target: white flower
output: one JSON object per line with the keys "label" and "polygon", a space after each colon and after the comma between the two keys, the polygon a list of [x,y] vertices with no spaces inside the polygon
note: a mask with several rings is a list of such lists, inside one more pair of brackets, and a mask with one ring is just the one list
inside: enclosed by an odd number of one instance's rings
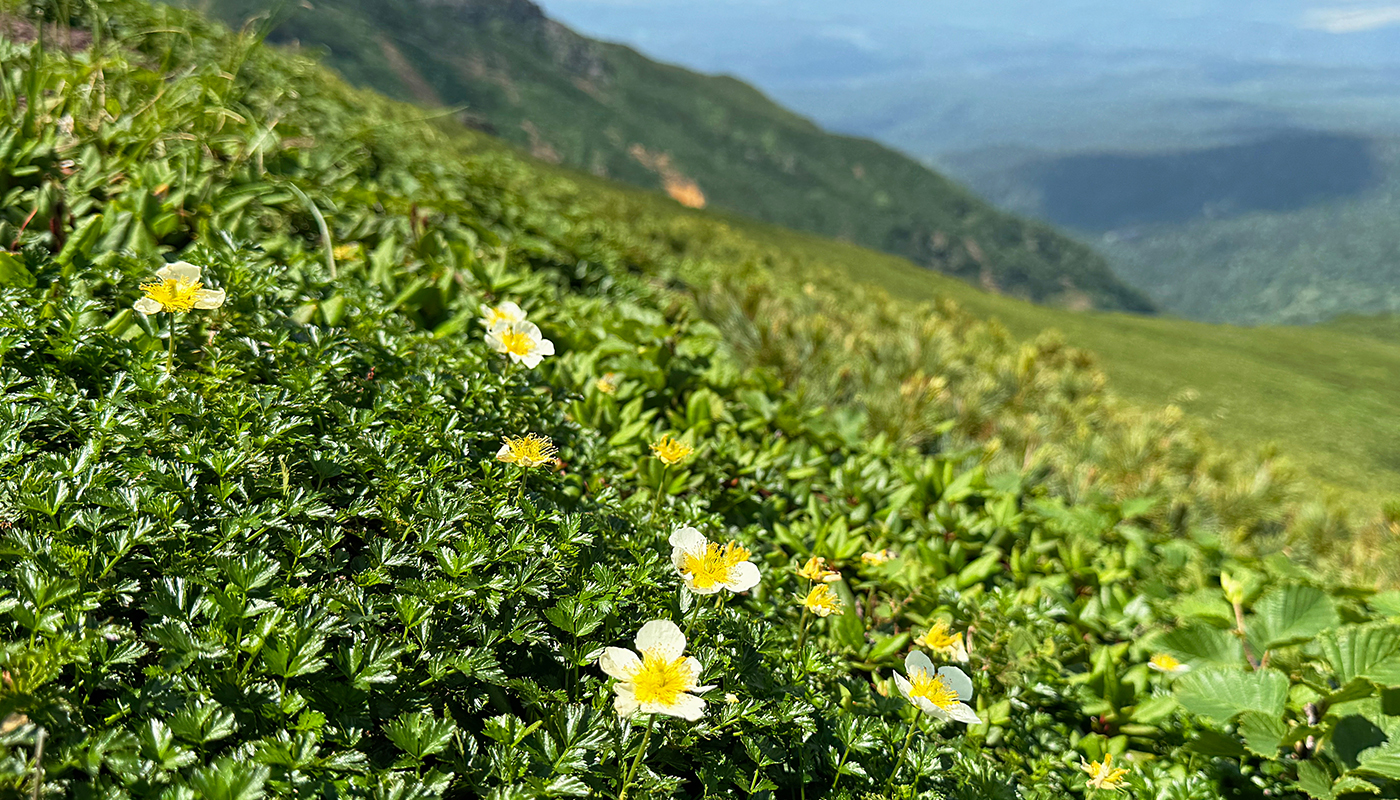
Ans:
{"label": "white flower", "polygon": [[226,295],[224,291],[205,289],[201,281],[201,268],[183,261],[163,266],[156,274],[157,280],[140,285],[140,289],[145,295],[134,303],[134,309],[148,316],[161,312],[185,313],[195,309],[213,309],[224,305]]}
{"label": "white flower", "polygon": [[555,348],[551,341],[543,338],[540,329],[534,324],[527,321],[502,322],[490,329],[486,338],[488,344],[498,352],[508,355],[513,362],[522,363],[529,368],[534,368],[547,356],[554,356]]}
{"label": "white flower", "polygon": [[1171,655],[1162,653],[1154,655],[1149,659],[1148,666],[1153,670],[1171,675],[1175,675],[1190,671],[1191,667],[1187,664],[1183,663]]}
{"label": "white flower", "polygon": [[922,711],[944,721],[955,721],[978,725],[981,721],[972,708],[963,701],[970,700],[973,693],[972,681],[962,670],[956,667],[945,667],[935,670],[931,661],[922,651],[910,651],[905,663],[908,679],[895,672],[894,680],[903,696]]}
{"label": "white flower", "polygon": [[751,552],[734,541],[723,545],[710,542],[694,527],[681,527],[670,536],[669,543],[673,546],[672,561],[690,592],[700,595],[711,595],[726,589],[734,593],[745,592],[757,585],[761,578],[758,567],[748,560]]}
{"label": "white flower", "polygon": [[480,321],[485,328],[489,331],[500,325],[526,321],[526,313],[515,303],[511,301],[506,301],[494,307],[483,304],[479,307],[482,313]]}
{"label": "white flower", "polygon": [[694,721],[704,715],[706,702],[697,695],[715,687],[697,685],[702,666],[696,658],[683,656],[686,640],[679,627],[667,620],[656,620],[647,623],[640,629],[635,642],[638,652],[616,647],[606,648],[598,663],[606,674],[616,679],[614,708],[621,717],[629,717],[639,712],[649,714],[663,714]]}

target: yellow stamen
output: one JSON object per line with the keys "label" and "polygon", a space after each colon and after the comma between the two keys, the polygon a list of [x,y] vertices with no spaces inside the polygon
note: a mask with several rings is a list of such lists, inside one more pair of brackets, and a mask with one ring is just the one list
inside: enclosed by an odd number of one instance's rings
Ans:
{"label": "yellow stamen", "polygon": [[828,569],[824,558],[813,556],[802,567],[797,570],[799,576],[813,581],[827,583],[834,582],[840,579],[839,571]]}
{"label": "yellow stamen", "polygon": [[1182,664],[1179,660],[1170,655],[1164,654],[1159,654],[1151,657],[1151,663],[1165,670],[1169,671],[1177,669]]}
{"label": "yellow stamen", "polygon": [[534,350],[535,344],[528,334],[509,331],[501,334],[501,340],[506,352],[518,356],[527,356]]}
{"label": "yellow stamen", "polygon": [[915,640],[915,644],[937,651],[941,651],[956,648],[960,641],[961,636],[950,631],[947,621],[939,620],[925,633]]}
{"label": "yellow stamen", "polygon": [[668,434],[656,442],[651,444],[650,448],[655,456],[668,466],[677,464],[689,457],[693,452],[693,447],[682,441],[675,439]]}
{"label": "yellow stamen", "polygon": [[911,699],[920,698],[926,699],[936,707],[944,711],[950,710],[960,702],[959,696],[943,675],[930,676],[927,672],[920,670],[909,675],[910,687],[909,694]]}
{"label": "yellow stamen", "polygon": [[664,706],[673,706],[682,693],[692,688],[690,671],[685,667],[686,658],[682,657],[669,661],[655,651],[648,651],[642,654],[642,665],[632,679],[636,699],[642,703],[654,703]]}
{"label": "yellow stamen", "polygon": [[557,453],[557,449],[548,438],[531,433],[524,437],[505,437],[504,442],[507,452],[497,456],[498,460],[527,468],[540,466],[552,460]]}
{"label": "yellow stamen", "polygon": [[202,282],[196,281],[186,282],[171,278],[142,284],[138,287],[147,297],[161,305],[163,311],[170,313],[176,312],[187,313],[193,310],[202,286]]}
{"label": "yellow stamen", "polygon": [[682,572],[690,575],[692,583],[696,589],[704,590],[729,582],[734,569],[740,563],[748,560],[751,552],[734,541],[723,545],[710,542],[703,553],[686,553]]}
{"label": "yellow stamen", "polygon": [[836,613],[840,613],[843,609],[843,604],[839,596],[834,593],[829,585],[825,583],[818,583],[802,601],[805,608],[818,616],[825,617]]}
{"label": "yellow stamen", "polygon": [[1115,790],[1121,787],[1129,771],[1124,768],[1112,768],[1112,754],[1105,754],[1103,762],[1088,763],[1081,760],[1081,767],[1089,776],[1088,785],[1097,789],[1104,789]]}

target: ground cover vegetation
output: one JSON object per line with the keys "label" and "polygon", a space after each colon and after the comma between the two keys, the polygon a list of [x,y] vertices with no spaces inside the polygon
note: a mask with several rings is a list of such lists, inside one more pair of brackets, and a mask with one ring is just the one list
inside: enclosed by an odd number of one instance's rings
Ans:
{"label": "ground cover vegetation", "polygon": [[318,67],[187,14],[133,0],[13,7],[63,22],[49,29],[12,16],[0,50],[0,240],[0,563],[0,788],[43,796],[162,798],[359,797],[627,797],[1232,798],[1396,796],[1400,596],[1353,581],[1382,559],[1348,559],[1365,536],[1295,497],[1303,484],[1212,449],[1174,409],[1141,413],[1114,401],[1088,356],[1048,337],[1026,344],[954,307],[899,303],[747,237],[741,229],[539,165],[477,135],[421,121],[420,112],[350,88]]}

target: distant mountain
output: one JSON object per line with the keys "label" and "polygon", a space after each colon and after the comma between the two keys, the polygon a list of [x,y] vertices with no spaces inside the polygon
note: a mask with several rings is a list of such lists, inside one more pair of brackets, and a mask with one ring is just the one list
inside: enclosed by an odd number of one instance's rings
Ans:
{"label": "distant mountain", "polygon": [[529,0],[311,0],[294,4],[278,0],[186,0],[238,25],[256,14],[274,14],[271,39],[325,51],[325,61],[353,81],[430,106],[460,107],[463,120],[526,148],[537,157],[645,187],[662,189],[682,204],[724,208],[759,219],[879,248],[1000,293],[1071,307],[1151,312],[1152,302],[1114,276],[1102,257],[1050,227],[999,211],[924,165],[874,142],[828,133],[734,78],[707,76],[649,60],[630,48],[591,40],[550,19]]}

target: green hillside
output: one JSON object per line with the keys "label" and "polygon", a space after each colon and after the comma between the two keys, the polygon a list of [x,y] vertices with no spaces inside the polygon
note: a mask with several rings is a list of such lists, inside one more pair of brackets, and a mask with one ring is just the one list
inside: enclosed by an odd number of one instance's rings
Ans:
{"label": "green hillside", "polygon": [[356,83],[431,107],[462,108],[464,120],[531,151],[536,157],[645,187],[666,190],[684,202],[732,209],[755,218],[883,249],[997,292],[1050,304],[1146,312],[1152,308],[1142,295],[1116,278],[1099,255],[1048,227],[1001,213],[923,165],[873,142],[828,134],[733,78],[706,76],[650,61],[629,48],[589,40],[550,20],[529,0],[317,0],[313,3],[285,3],[274,0],[203,0],[189,4],[210,8],[234,24],[275,8],[272,39],[324,51],[326,62]]}
{"label": "green hillside", "polygon": [[1349,499],[1361,516],[1375,511],[1387,498],[1400,496],[1400,337],[1392,318],[1346,318],[1324,326],[1239,328],[1170,318],[1096,313],[1067,313],[981,292],[955,281],[930,276],[899,259],[769,229],[757,234],[780,245],[787,253],[801,253],[800,270],[818,262],[855,279],[884,287],[894,296],[917,302],[950,299],[980,318],[996,319],[1016,336],[1029,338],[1051,330],[1071,345],[1091,351],[1118,394],[1145,407],[1176,403],[1218,441],[1246,453],[1273,442],[1282,458]]}
{"label": "green hillside", "polygon": [[[315,64],[184,12],[138,0],[24,3],[0,11],[0,609],[0,797],[156,800],[706,798],[877,800],[1101,800],[1113,796],[1183,800],[1346,800],[1400,795],[1400,591],[1400,552],[1390,526],[1364,526],[1272,460],[1216,446],[1179,410],[1124,403],[1089,353],[1046,335],[1027,342],[966,309],[1038,312],[1109,332],[1113,316],[1071,315],[984,294],[886,255],[676,205],[529,158],[498,141],[351,86]],[[1388,323],[1349,319],[1332,334],[1380,347]],[[860,270],[894,292],[850,280]]]}
{"label": "green hillside", "polygon": [[1312,324],[1342,314],[1400,313],[1400,141],[1375,138],[1370,147],[1376,158],[1376,185],[1357,195],[1286,212],[1254,212],[1227,219],[1201,220],[1178,225],[1151,225],[1132,232],[1130,236],[1109,237],[1095,243],[1114,260],[1120,273],[1139,286],[1151,286],[1154,299],[1174,313],[1200,319],[1246,324]]}

